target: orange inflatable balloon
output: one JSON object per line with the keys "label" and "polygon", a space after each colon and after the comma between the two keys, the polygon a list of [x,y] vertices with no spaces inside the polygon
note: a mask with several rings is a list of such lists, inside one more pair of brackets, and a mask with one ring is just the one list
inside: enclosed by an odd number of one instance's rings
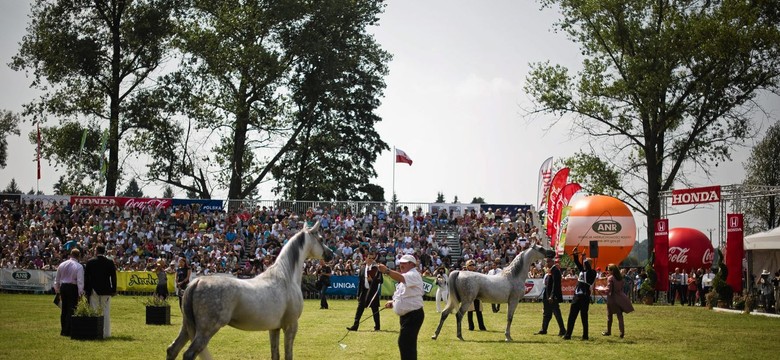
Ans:
{"label": "orange inflatable balloon", "polygon": [[[570,255],[575,247],[579,248],[580,253],[586,252],[589,257],[594,257],[595,266],[605,269],[608,264],[613,263],[618,264],[626,258],[632,249],[636,238],[636,225],[631,209],[620,200],[612,197],[601,195],[596,195],[582,198],[573,203],[569,215],[565,239],[563,246],[564,251]],[[598,247],[598,257],[591,256],[590,245],[594,240]]]}

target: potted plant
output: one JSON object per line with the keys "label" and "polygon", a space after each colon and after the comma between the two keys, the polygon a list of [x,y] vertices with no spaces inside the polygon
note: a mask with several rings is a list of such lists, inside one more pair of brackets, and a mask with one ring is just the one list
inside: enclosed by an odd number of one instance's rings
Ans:
{"label": "potted plant", "polygon": [[717,306],[721,308],[730,308],[733,300],[733,291],[730,285],[726,281],[728,274],[728,270],[726,265],[723,261],[723,257],[722,252],[718,249],[719,264],[718,265],[718,271],[713,280],[713,289],[717,294]]}
{"label": "potted plant", "polygon": [[102,316],[103,312],[101,308],[94,309],[88,302],[86,297],[82,297],[78,302],[71,319],[70,331],[72,339],[86,340],[103,339],[104,316]]}
{"label": "potted plant", "polygon": [[655,291],[655,286],[657,279],[656,273],[653,266],[654,256],[654,252],[649,256],[648,262],[645,266],[645,270],[647,277],[642,283],[639,290],[643,303],[647,305],[651,305],[654,303]]}
{"label": "potted plant", "polygon": [[146,324],[153,325],[170,325],[171,323],[170,319],[171,311],[170,303],[164,298],[156,296],[152,296],[144,300],[144,304],[146,309]]}

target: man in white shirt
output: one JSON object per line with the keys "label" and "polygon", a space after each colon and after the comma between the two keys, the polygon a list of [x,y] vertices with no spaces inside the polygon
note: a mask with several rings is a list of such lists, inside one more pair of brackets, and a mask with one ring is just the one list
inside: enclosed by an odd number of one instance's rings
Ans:
{"label": "man in white shirt", "polygon": [[[490,270],[488,271],[487,275],[495,275],[500,274],[502,270],[498,265],[499,259],[494,260],[496,261],[491,262],[490,266]],[[491,304],[492,312],[495,313],[499,312],[500,308],[500,304]]]}
{"label": "man in white shirt", "polygon": [[385,308],[392,308],[400,317],[400,328],[398,344],[402,360],[417,360],[417,340],[420,329],[424,321],[423,298],[424,293],[422,277],[417,270],[417,259],[412,255],[403,255],[399,262],[399,271],[392,271],[382,264],[378,265],[380,271],[394,280],[398,282],[393,299],[385,304]]}

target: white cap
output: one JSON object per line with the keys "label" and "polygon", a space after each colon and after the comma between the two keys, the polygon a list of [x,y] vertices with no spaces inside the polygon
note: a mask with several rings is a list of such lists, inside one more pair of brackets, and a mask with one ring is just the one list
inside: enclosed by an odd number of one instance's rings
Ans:
{"label": "white cap", "polygon": [[401,263],[412,263],[416,265],[417,265],[417,261],[416,258],[412,255],[406,254],[408,255],[403,255],[399,261]]}

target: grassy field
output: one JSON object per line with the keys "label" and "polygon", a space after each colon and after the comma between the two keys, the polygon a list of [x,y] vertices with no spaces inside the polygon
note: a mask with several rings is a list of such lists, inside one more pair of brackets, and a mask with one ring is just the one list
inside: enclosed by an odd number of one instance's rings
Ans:
{"label": "grassy field", "polygon": [[[554,335],[532,335],[540,327],[542,306],[537,303],[525,303],[518,307],[512,328],[513,342],[505,344],[503,333],[506,313],[504,304],[499,314],[485,312],[486,332],[469,332],[464,318],[464,342],[455,337],[455,317],[449,317],[437,341],[429,339],[440,319],[433,302],[426,302],[426,317],[420,336],[418,350],[421,359],[515,359],[519,358],[576,359],[594,358],[611,359],[702,359],[727,357],[731,359],[777,359],[777,345],[780,340],[780,319],[710,311],[703,308],[636,305],[636,312],[626,315],[626,339],[600,336],[606,325],[605,305],[596,304],[590,307],[590,341],[578,341],[582,330],[578,321],[574,334],[577,340],[564,341]],[[137,359],[164,358],[166,346],[177,336],[181,322],[181,316],[177,308],[173,309],[172,326],[145,326],[144,309],[141,297],[119,296],[112,300],[112,338],[101,341],[76,341],[59,336],[59,309],[51,303],[52,295],[0,294],[0,359]],[[318,301],[307,299],[295,344],[295,358],[302,359],[392,359],[399,357],[396,342],[399,328],[398,317],[389,310],[382,312],[382,331],[374,332],[371,318],[363,323],[360,332],[348,334],[342,342],[347,348],[339,347],[339,341],[346,333],[345,327],[352,324],[356,302],[331,299],[329,310],[320,310]],[[270,353],[267,332],[245,332],[225,327],[212,339],[209,348],[215,359],[269,359]],[[568,314],[568,304],[563,304],[564,319]],[[551,332],[558,331],[554,324]]]}

